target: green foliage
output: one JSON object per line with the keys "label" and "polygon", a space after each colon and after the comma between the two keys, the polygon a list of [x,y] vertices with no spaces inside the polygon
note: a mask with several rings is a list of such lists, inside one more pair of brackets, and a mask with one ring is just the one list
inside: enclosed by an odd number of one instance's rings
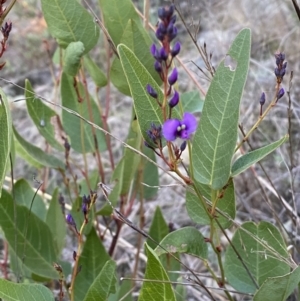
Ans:
{"label": "green foliage", "polygon": [[13,200],[10,194],[9,194],[3,189],[0,201],[0,209],[2,213],[2,216],[0,220],[0,225],[5,234],[5,237],[9,244],[16,254],[22,261],[22,263],[34,273],[48,279],[57,279],[58,275],[52,265],[56,258],[53,236],[48,226],[24,206],[15,205],[15,209],[16,216],[14,219],[14,207]]}
{"label": "green foliage", "polygon": [[85,67],[95,83],[98,88],[103,87],[107,85],[107,81],[106,77],[103,72],[91,58],[87,55],[84,58],[84,67]]}
{"label": "green foliage", "polygon": [[13,126],[13,131],[15,140],[14,140],[17,153],[25,160],[29,163],[38,168],[40,168],[44,166],[56,169],[63,170],[65,169],[65,166],[63,162],[59,159],[52,155],[45,152],[41,149],[35,146],[28,142],[20,136],[16,129]]}
{"label": "green foliage", "polygon": [[207,244],[204,239],[204,238],[198,230],[192,227],[186,227],[181,229],[180,229],[170,233],[160,242],[160,245],[165,248],[163,250],[159,245],[155,250],[157,255],[165,254],[166,252],[173,253],[186,253],[198,257],[202,259],[206,259],[208,254],[207,253],[208,251]]}
{"label": "green foliage", "polygon": [[152,301],[161,300],[176,301],[176,299],[171,283],[168,283],[169,279],[167,274],[162,265],[158,257],[152,249],[145,243],[145,248],[147,252],[148,259],[147,264],[145,275],[145,280],[153,280],[156,282],[146,281],[144,282],[140,292],[139,301]]}
{"label": "green foliage", "polygon": [[4,279],[0,279],[0,298],[6,301],[26,301],[30,300],[35,301],[55,301],[54,297],[52,293],[49,289],[44,286],[40,284],[35,284],[23,283],[25,284],[18,283],[14,283]]}
{"label": "green foliage", "polygon": [[267,279],[256,293],[253,300],[256,301],[286,301],[289,296],[297,287],[299,283],[300,275],[300,267],[298,267],[290,273],[285,275],[277,277],[271,277]]}
{"label": "green foliage", "polygon": [[[218,221],[223,228],[228,228],[233,224],[228,218],[235,219],[236,210],[235,199],[234,184],[232,180],[230,180],[224,192],[223,197],[218,200],[216,207],[218,211],[217,214]],[[186,196],[186,205],[187,211],[192,221],[198,224],[206,225],[210,225],[210,221],[209,217],[197,195],[193,192],[187,189]],[[195,183],[198,189],[204,198],[210,200],[212,191],[209,186],[199,183]],[[215,221],[214,223],[215,227],[219,227]],[[218,213],[219,212],[223,214]]]}
{"label": "green foliage", "polygon": [[239,107],[248,71],[250,54],[250,29],[244,29],[238,35],[234,41],[228,53],[228,55],[236,66],[234,70],[229,66],[225,66],[225,59],[221,62],[211,83],[207,93],[199,125],[194,138],[193,144],[192,155],[194,174],[197,181],[210,186],[215,190],[221,189],[227,182],[230,176],[231,162],[236,144],[237,138],[239,111]]}
{"label": "green foliage", "polygon": [[286,274],[290,271],[289,265],[285,262],[289,257],[283,238],[277,228],[271,224],[263,221],[257,225],[252,222],[246,222],[236,231],[232,240],[232,243],[242,259],[252,277],[250,277],[233,248],[229,246],[226,252],[225,261],[225,265],[224,265],[226,276],[231,286],[239,291],[247,293],[254,293],[257,289],[256,284],[260,286],[270,277],[282,276]]}
{"label": "green foliage", "polygon": [[1,127],[0,136],[0,196],[1,198],[1,193],[3,182],[8,164],[11,145],[12,129],[12,124],[10,112],[8,103],[5,95],[1,89],[0,91],[0,129]]}
{"label": "green foliage", "polygon": [[90,287],[84,299],[84,301],[105,301],[111,293],[115,293],[115,287],[116,279],[115,275],[116,263],[112,260],[108,260],[102,269],[99,274]]}
{"label": "green foliage", "polygon": [[50,108],[46,105],[44,103],[41,99],[35,97],[35,95],[29,80],[25,80],[25,89],[26,87],[25,93],[26,103],[28,112],[32,120],[39,131],[39,132],[46,140],[51,146],[61,151],[64,150],[62,146],[55,137],[55,130],[53,125],[51,121],[55,118],[59,118],[55,111]]}
{"label": "green foliage", "polygon": [[90,14],[75,0],[53,0],[55,1],[42,0],[42,10],[50,32],[52,35],[62,47],[66,48],[70,43],[79,41],[83,43],[84,47],[84,53],[88,53],[97,43],[99,36],[99,29],[95,24]]}
{"label": "green foliage", "polygon": [[[93,134],[92,126],[76,116],[64,111],[63,110],[62,116],[63,126],[71,141],[71,147],[76,151],[83,154],[95,151],[96,147],[101,151],[106,150],[106,141],[103,133],[99,131],[95,131],[96,135],[97,145],[95,145],[94,132]],[[73,78],[64,73],[63,72],[61,83],[61,91],[62,103],[64,107],[69,108],[80,114],[83,117],[102,127],[102,122],[99,109],[94,101],[90,96],[88,100],[85,96],[84,90],[82,86],[80,86],[79,91],[80,95],[85,98],[80,102],[76,94],[73,84]]]}
{"label": "green foliage", "polygon": [[258,162],[266,156],[272,152],[285,142],[287,141],[288,137],[287,135],[279,140],[266,146],[250,152],[242,156],[236,160],[232,166],[231,172],[231,176],[233,177],[239,174],[247,169],[252,165]]}
{"label": "green foliage", "polygon": [[[74,287],[75,291],[75,301],[90,300],[95,300],[93,299],[86,299],[87,297],[92,298],[93,295],[96,294],[95,289],[98,283],[102,281],[109,282],[113,281],[115,268],[114,264],[110,262],[106,268],[108,273],[107,276],[101,272],[109,258],[108,254],[107,254],[105,249],[94,228],[90,232],[87,236],[83,251],[79,260],[79,266],[83,266],[80,272],[76,278]],[[110,286],[103,289],[106,293],[110,291]],[[109,284],[112,285],[113,283]]]}
{"label": "green foliage", "polygon": [[59,255],[65,245],[66,229],[66,224],[64,214],[63,216],[61,205],[59,204],[58,197],[59,199],[58,189],[56,189],[53,194],[52,196],[51,203],[50,201],[48,212],[47,210],[46,222],[50,229],[52,233],[54,240],[56,252],[57,255]]}

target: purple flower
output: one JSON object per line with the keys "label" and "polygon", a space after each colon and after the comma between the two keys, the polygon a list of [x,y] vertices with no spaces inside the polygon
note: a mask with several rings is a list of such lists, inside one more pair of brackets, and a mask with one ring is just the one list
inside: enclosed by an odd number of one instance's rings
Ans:
{"label": "purple flower", "polygon": [[162,66],[160,62],[159,61],[155,61],[154,67],[157,72],[160,73],[162,72]]}
{"label": "purple flower", "polygon": [[190,138],[190,135],[196,130],[197,126],[197,121],[195,117],[190,113],[185,112],[182,120],[174,119],[170,119],[166,121],[163,125],[162,132],[163,130],[163,135],[167,141],[173,141],[178,137],[185,140]]}

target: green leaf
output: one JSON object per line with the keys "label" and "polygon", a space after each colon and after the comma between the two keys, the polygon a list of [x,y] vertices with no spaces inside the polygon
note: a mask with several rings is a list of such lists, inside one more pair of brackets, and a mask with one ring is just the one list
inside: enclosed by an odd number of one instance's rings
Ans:
{"label": "green leaf", "polygon": [[52,265],[56,260],[54,244],[52,234],[48,226],[32,213],[24,206],[15,205],[16,209],[16,218],[14,218],[14,206],[12,198],[10,194],[3,190],[1,199],[0,200],[0,210],[1,214],[0,225],[5,234],[5,237],[13,250],[20,259],[24,259],[24,265],[30,269],[34,273],[42,277],[49,279],[58,279],[58,274]]}
{"label": "green leaf", "polygon": [[[189,190],[187,190],[186,195],[186,205],[187,211],[192,221],[198,224],[206,225],[210,225],[210,220],[205,211],[203,207],[202,203],[199,199],[196,194]],[[234,220],[236,212],[235,199],[234,184],[232,180],[230,180],[222,198],[218,200],[216,208],[223,213],[227,215]],[[210,200],[211,198],[212,191],[210,187],[206,185],[199,183],[195,183],[198,188],[200,192],[204,197],[206,199]],[[228,218],[224,216],[219,213],[217,213],[219,224],[225,229],[231,227],[232,223]],[[214,222],[215,227],[218,228],[218,224]]]}
{"label": "green leaf", "polygon": [[291,294],[297,287],[300,281],[300,267],[298,267],[290,273],[283,276],[275,277],[268,278],[262,285],[255,295],[253,301],[286,301]]}
{"label": "green leaf", "polygon": [[[194,90],[196,91],[191,91],[182,93],[180,96],[180,101],[182,105],[183,112],[188,112],[193,113],[202,112],[202,109],[204,104],[204,100],[200,98],[200,95],[198,90]],[[179,110],[178,106],[174,107],[178,110]]]}
{"label": "green leaf", "polygon": [[[185,285],[182,285],[178,284],[177,283],[175,292],[176,298],[176,300],[179,301],[186,301],[187,299],[187,290]],[[178,280],[178,282],[183,282],[183,280],[181,276]]]}
{"label": "green leaf", "polygon": [[126,45],[120,44],[118,47],[118,51],[121,61],[122,67],[125,73],[127,80],[134,102],[134,106],[140,128],[144,139],[151,145],[154,143],[148,138],[147,131],[150,127],[152,123],[158,125],[163,123],[162,109],[158,105],[157,101],[151,97],[149,95],[146,91],[147,84],[149,84],[157,91],[158,95],[158,99],[163,100],[163,95],[161,89],[152,77],[148,71],[138,59],[135,55]]}
{"label": "green leaf", "polygon": [[[124,33],[121,40],[121,43],[128,47],[135,55],[138,59],[148,71],[155,81],[160,84],[162,82],[159,75],[154,68],[154,64],[155,60],[150,53],[150,48],[152,41],[149,35],[143,26],[133,20],[128,20]],[[122,93],[127,95],[131,95],[129,85],[127,81],[123,70],[121,64],[120,59],[116,57],[113,62],[111,68],[111,79],[113,83],[118,89]]]}
{"label": "green leaf", "polygon": [[[140,292],[139,301],[154,301],[161,300],[176,301],[176,298],[167,274],[162,265],[156,253],[145,243],[145,249],[147,253],[148,260],[145,275],[145,280],[150,280],[144,282]],[[151,280],[155,280],[156,282],[151,282]],[[163,282],[158,282],[159,280]]]}
{"label": "green leaf", "polygon": [[[43,221],[45,221],[47,211],[46,208],[45,204],[41,196],[37,194],[34,196],[35,193],[35,192],[29,184],[25,179],[20,179],[15,183],[14,188],[14,195],[16,203],[16,204],[26,206],[29,210],[31,206],[31,209],[33,214],[34,213],[37,217]],[[32,208],[31,205],[32,201],[33,201]]]}
{"label": "green leaf", "polygon": [[84,58],[84,66],[87,70],[89,74],[95,83],[97,87],[103,87],[107,85],[107,80],[105,75],[103,72],[91,58],[87,55]]}
{"label": "green leaf", "polygon": [[92,229],[87,237],[82,253],[79,260],[79,266],[83,266],[80,272],[76,277],[75,283],[74,287],[75,301],[80,301],[84,300],[90,287],[96,279],[98,275],[106,263],[110,258],[105,249],[94,228]]}
{"label": "green leaf", "polygon": [[140,19],[131,0],[99,0],[99,2],[103,17],[105,26],[114,44],[117,45],[120,43],[121,38],[129,20],[131,19],[140,24]]}
{"label": "green leaf", "polygon": [[13,126],[13,130],[15,139],[15,144],[17,152],[22,158],[34,166],[38,168],[42,167],[43,166],[62,170],[66,169],[64,163],[52,155],[45,152],[41,149],[31,144],[22,138],[18,133],[14,127]]}
{"label": "green leaf", "polygon": [[76,0],[55,0],[51,1],[47,0],[42,0],[42,10],[50,32],[52,36],[56,38],[59,44],[64,48],[68,46],[72,42],[81,41],[84,45],[85,50],[84,53],[88,53],[97,43],[99,36],[99,29],[92,17]]}
{"label": "green leaf", "polygon": [[65,52],[64,59],[63,71],[67,74],[73,77],[75,77],[77,74],[81,66],[81,59],[84,53],[85,47],[84,49],[84,44],[80,41],[76,42],[71,42],[67,47]]}
{"label": "green leaf", "polygon": [[192,157],[195,179],[199,182],[210,186],[215,190],[222,188],[227,182],[230,176],[231,162],[236,144],[237,138],[239,111],[239,107],[247,75],[249,65],[250,49],[250,29],[244,29],[238,35],[234,41],[228,53],[229,58],[237,64],[235,71],[225,65],[225,58],[221,63],[217,70],[208,90],[203,108],[200,122],[194,138],[192,152]]}
{"label": "green leaf", "polygon": [[[173,253],[184,253],[192,255],[198,257],[202,259],[207,259],[208,251],[207,244],[204,239],[202,235],[198,230],[193,227],[186,227],[181,229],[174,231],[168,234],[160,243],[161,246],[165,248],[168,252]],[[155,250],[156,254],[159,256],[167,252],[158,245]]]}
{"label": "green leaf", "polygon": [[[121,195],[126,195],[129,191],[130,190],[131,184],[134,179],[136,173],[141,159],[140,155],[134,152],[130,149],[129,148],[125,148],[124,155],[124,164],[123,173],[124,171],[122,187],[121,191]],[[128,136],[126,142],[129,145],[135,149],[140,149],[141,145],[141,136],[138,125],[137,120],[132,120]]]}
{"label": "green leaf", "polygon": [[[74,110],[86,119],[91,121],[101,127],[102,127],[101,113],[94,100],[90,97],[89,102],[85,97],[85,93],[82,85],[79,85],[79,93],[84,99],[79,103],[73,84],[73,78],[64,73],[63,72],[61,82],[61,91],[62,103],[64,107]],[[87,153],[95,151],[95,139],[94,139],[92,126],[83,120],[74,115],[64,110],[62,113],[63,126],[71,141],[71,148],[80,153]],[[106,140],[104,134],[100,131],[95,129],[97,141],[97,146],[100,151],[106,150]]]}
{"label": "green leaf", "polygon": [[[144,158],[142,159],[144,163],[143,174],[143,182],[148,186],[144,186],[144,198],[147,200],[152,198],[156,196],[157,194],[159,184],[159,180],[158,167]],[[156,162],[156,156],[152,149],[148,148],[149,147],[144,147],[143,152],[149,158],[153,161]]]}
{"label": "green leaf", "polygon": [[287,141],[288,137],[287,134],[286,136],[277,141],[270,144],[264,147],[257,149],[246,154],[237,159],[232,166],[231,171],[231,176],[234,177],[241,173],[247,169],[252,165],[260,161],[261,160],[276,149],[286,141]]}
{"label": "green leaf", "polygon": [[[149,234],[155,241],[160,242],[169,232],[169,228],[165,220],[161,211],[160,207],[156,207],[155,213],[153,218],[152,223],[149,230]],[[147,245],[153,249],[157,246],[152,240],[148,239],[147,240]]]}
{"label": "green leaf", "polygon": [[0,298],[6,301],[29,301],[27,300],[34,301],[55,301],[54,296],[52,292],[48,288],[43,285],[39,284],[19,283],[14,283],[10,281],[4,279],[0,279]]}
{"label": "green leaf", "polygon": [[50,229],[54,238],[54,242],[57,256],[60,253],[65,245],[66,241],[65,242],[66,236],[66,224],[64,215],[62,211],[61,205],[59,203],[59,198],[58,189],[55,189],[47,212],[46,222]]}
{"label": "green leaf", "polygon": [[105,264],[101,271],[90,287],[88,291],[84,300],[85,301],[106,301],[108,297],[111,293],[115,293],[116,278],[115,273],[116,267],[116,263],[112,260],[108,260]]}
{"label": "green leaf", "polygon": [[0,134],[0,196],[1,198],[1,193],[2,187],[6,172],[9,160],[9,155],[11,147],[12,135],[12,123],[10,111],[6,96],[2,90],[0,88],[0,129],[1,127]]}
{"label": "green leaf", "polygon": [[25,94],[27,109],[30,116],[37,128],[39,132],[46,140],[50,145],[58,150],[62,151],[65,148],[59,143],[55,137],[55,131],[54,127],[50,121],[54,118],[59,118],[55,111],[46,105],[44,103],[41,99],[35,97],[35,95],[29,80],[26,79],[25,84]]}
{"label": "green leaf", "polygon": [[[257,225],[252,222],[247,222],[242,224],[242,228],[249,232],[245,232],[241,228],[236,231],[232,240],[232,243],[258,285],[261,286],[267,278],[272,277],[282,276],[290,272],[290,266],[281,259],[283,258],[289,259],[289,255],[286,248],[285,243],[278,229],[268,222],[261,222]],[[257,289],[255,285],[231,246],[229,246],[226,252],[224,268],[226,277],[231,286],[235,288],[236,290],[247,293],[254,293]],[[259,242],[252,237],[251,234],[258,238],[262,243]]]}

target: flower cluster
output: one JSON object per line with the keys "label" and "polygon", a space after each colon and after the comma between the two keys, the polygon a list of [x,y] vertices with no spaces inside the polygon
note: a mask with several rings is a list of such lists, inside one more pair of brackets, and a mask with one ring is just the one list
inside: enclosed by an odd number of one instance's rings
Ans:
{"label": "flower cluster", "polygon": [[283,62],[285,61],[285,54],[280,52],[276,52],[278,53],[275,53],[276,64],[277,66],[274,71],[275,75],[277,79],[277,83],[281,83],[284,76],[286,72],[287,62]]}
{"label": "flower cluster", "polygon": [[169,116],[169,120],[167,118],[162,126],[152,123],[150,129],[146,132],[149,138],[157,147],[161,147],[161,140],[162,136],[168,141],[174,141],[177,137],[185,140],[189,139],[191,135],[197,128],[197,122],[195,117],[189,113],[184,113],[182,120],[171,118],[173,108],[178,105],[180,98],[178,91],[173,88],[178,79],[178,71],[176,67],[170,70],[174,57],[179,54],[181,45],[178,41],[171,47],[171,43],[177,35],[177,29],[175,25],[176,19],[176,15],[174,15],[175,7],[172,5],[168,7],[162,7],[158,9],[158,16],[160,19],[156,32],[156,36],[163,46],[158,47],[154,44],[151,46],[150,51],[155,60],[154,69],[159,73],[160,77],[164,84],[165,97],[166,103],[159,100],[159,95],[155,89],[150,85],[148,84],[146,88],[148,94],[155,99],[160,107],[164,110],[167,101],[169,109],[169,115],[165,112],[164,116]]}

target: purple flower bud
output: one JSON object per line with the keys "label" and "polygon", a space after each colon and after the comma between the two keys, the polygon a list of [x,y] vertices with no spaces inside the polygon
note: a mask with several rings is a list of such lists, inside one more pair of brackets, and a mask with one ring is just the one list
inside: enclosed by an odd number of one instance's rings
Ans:
{"label": "purple flower bud", "polygon": [[173,33],[174,29],[174,27],[175,27],[173,23],[170,23],[167,28],[166,32],[169,36],[170,35]]}
{"label": "purple flower bud", "polygon": [[280,77],[280,70],[276,67],[274,71],[276,77]]}
{"label": "purple flower bud", "polygon": [[155,61],[154,67],[157,72],[160,73],[162,72],[162,66],[160,62],[159,61]]}
{"label": "purple flower bud", "polygon": [[161,139],[162,135],[162,129],[161,125],[156,125],[153,123],[152,122],[149,130],[147,130],[147,134],[151,141],[152,140],[156,145],[157,143],[157,141]]}
{"label": "purple flower bud", "polygon": [[75,228],[76,230],[76,224],[71,214],[67,214],[66,216],[66,220],[67,224]]}
{"label": "purple flower bud", "polygon": [[160,7],[159,9],[158,7],[158,16],[162,21],[165,17],[166,19],[166,15],[165,8],[164,7]]}
{"label": "purple flower bud", "polygon": [[165,36],[165,33],[160,30],[162,29],[158,28],[157,28],[156,32],[156,36],[158,40],[163,41]]}
{"label": "purple flower bud", "polygon": [[180,51],[181,46],[179,42],[177,41],[174,45],[172,49],[171,48],[171,53],[172,57],[175,57]]}
{"label": "purple flower bud", "polygon": [[283,63],[283,62],[285,59],[285,54],[280,52],[276,53],[275,52],[276,65],[278,66]]}
{"label": "purple flower bud", "polygon": [[169,84],[171,85],[175,84],[176,80],[177,82],[178,76],[177,68],[174,68],[171,74],[169,75],[168,80]]}
{"label": "purple flower bud", "polygon": [[286,71],[286,69],[282,68],[284,69],[281,69],[279,73],[281,78],[282,77],[285,75]]}
{"label": "purple flower bud", "polygon": [[177,35],[177,27],[173,26],[173,32],[168,35],[169,37],[169,41],[172,41]]}
{"label": "purple flower bud", "polygon": [[88,211],[88,204],[87,203],[83,203],[82,206],[82,211],[84,215],[86,215]]}
{"label": "purple flower bud", "polygon": [[180,149],[182,153],[185,149],[187,145],[187,141],[186,140],[181,144]]}
{"label": "purple flower bud", "polygon": [[277,101],[281,98],[282,98],[285,93],[285,91],[282,87],[278,92],[277,97]]}
{"label": "purple flower bud", "polygon": [[168,55],[164,47],[162,47],[159,52],[160,59],[164,61],[166,61],[168,57]]}
{"label": "purple flower bud", "polygon": [[266,98],[265,96],[265,92],[263,92],[260,98],[260,102],[261,106],[263,106],[265,102]]}
{"label": "purple flower bud", "polygon": [[176,15],[173,15],[170,20],[170,23],[175,24],[176,20]]}
{"label": "purple flower bud", "polygon": [[179,102],[179,93],[175,90],[173,97],[169,100],[169,104],[170,108],[172,108],[176,106]]}
{"label": "purple flower bud", "polygon": [[285,62],[282,67],[284,69],[286,69],[287,66],[287,62]]}
{"label": "purple flower bud", "polygon": [[156,92],[152,86],[148,84],[146,88],[149,95],[152,97],[156,99],[158,96],[157,92]]}
{"label": "purple flower bud", "polygon": [[173,15],[175,8],[173,4],[171,5],[167,8],[165,10],[165,17],[168,18],[169,18]]}
{"label": "purple flower bud", "polygon": [[155,44],[152,44],[150,48],[150,51],[153,57],[156,57],[158,52],[157,48]]}

